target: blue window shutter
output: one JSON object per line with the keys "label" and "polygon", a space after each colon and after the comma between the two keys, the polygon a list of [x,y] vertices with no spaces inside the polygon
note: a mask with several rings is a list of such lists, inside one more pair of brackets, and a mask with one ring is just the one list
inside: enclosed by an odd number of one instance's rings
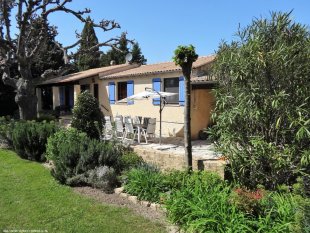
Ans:
{"label": "blue window shutter", "polygon": [[180,106],[184,106],[185,102],[185,88],[184,77],[182,76],[180,77],[179,78],[179,104]]}
{"label": "blue window shutter", "polygon": [[[160,90],[161,92],[161,79],[159,78],[155,78],[153,79],[152,80],[153,88],[154,90],[159,92]],[[153,98],[153,105],[160,105],[160,98]]]}
{"label": "blue window shutter", "polygon": [[109,82],[109,100],[110,104],[115,104],[115,83],[113,82]]}
{"label": "blue window shutter", "polygon": [[[134,95],[134,82],[133,80],[129,80],[128,82],[127,80],[127,97]],[[133,99],[132,101],[127,101],[127,104],[130,105],[134,104],[134,103]]]}
{"label": "blue window shutter", "polygon": [[69,102],[70,108],[73,108],[74,104],[74,87],[73,86],[69,86]]}
{"label": "blue window shutter", "polygon": [[59,89],[59,98],[60,104],[61,106],[65,105],[65,87],[64,86],[60,86]]}

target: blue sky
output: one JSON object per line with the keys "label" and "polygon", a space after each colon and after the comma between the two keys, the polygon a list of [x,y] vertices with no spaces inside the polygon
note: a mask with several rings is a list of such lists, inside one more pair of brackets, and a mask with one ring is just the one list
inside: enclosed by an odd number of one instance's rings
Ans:
{"label": "blue sky", "polygon": [[[166,61],[170,61],[174,50],[179,45],[184,45],[193,44],[196,48],[198,55],[206,55],[214,53],[216,51],[221,40],[229,41],[233,40],[239,24],[243,27],[251,23],[253,17],[269,17],[271,11],[280,11],[285,12],[293,10],[292,16],[295,21],[303,24],[310,25],[310,0],[194,0],[190,1],[182,0],[158,0],[154,1],[140,0],[121,1],[95,0],[73,0],[73,2],[67,5],[75,9],[82,9],[86,7],[92,10],[91,16],[97,23],[101,19],[115,19],[123,28],[103,33],[97,31],[97,35],[100,41],[105,41],[111,37],[119,35],[124,31],[128,31],[128,38],[138,41],[143,53],[148,60],[148,64]],[[57,39],[65,45],[73,43],[75,39],[75,30],[80,32],[84,26],[80,22],[73,17],[65,14],[58,14],[50,17],[50,22],[58,27],[59,35]]]}

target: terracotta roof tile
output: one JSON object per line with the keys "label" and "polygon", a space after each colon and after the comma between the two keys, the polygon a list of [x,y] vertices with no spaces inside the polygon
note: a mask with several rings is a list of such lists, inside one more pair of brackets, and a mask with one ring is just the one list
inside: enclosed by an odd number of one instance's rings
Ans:
{"label": "terracotta roof tile", "polygon": [[[154,74],[172,72],[177,71],[181,71],[181,67],[175,65],[174,62],[162,62],[164,63],[160,63],[145,65],[139,66],[139,67],[121,72],[110,74],[111,75],[100,74],[99,78],[102,79],[119,78],[124,77],[135,76],[139,76],[147,74]],[[213,61],[215,57],[215,55],[211,55],[209,56],[199,57],[196,62],[193,63],[193,69],[195,69],[209,63]]]}
{"label": "terracotta roof tile", "polygon": [[117,72],[121,72],[130,69],[135,68],[139,65],[135,64],[131,65],[127,64],[120,64],[122,65],[117,65],[105,67],[91,69],[63,76],[58,77],[45,80],[40,83],[40,85],[52,84],[59,83],[64,83],[71,82],[79,80],[97,75],[101,74],[104,75],[110,75]]}

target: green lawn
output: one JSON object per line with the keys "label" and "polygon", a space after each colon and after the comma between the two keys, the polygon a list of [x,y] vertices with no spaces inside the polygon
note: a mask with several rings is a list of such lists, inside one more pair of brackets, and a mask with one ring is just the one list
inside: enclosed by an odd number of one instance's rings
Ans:
{"label": "green lawn", "polygon": [[105,232],[164,232],[164,228],[151,222],[139,216],[134,215],[131,211],[126,209],[107,206],[88,198],[75,193],[68,187],[58,184],[44,167],[37,163],[20,159],[14,152],[0,149],[0,233],[4,230],[36,230],[42,230],[42,232],[63,232],[67,233],[72,232],[83,232],[81,233],[94,232],[98,233]]}

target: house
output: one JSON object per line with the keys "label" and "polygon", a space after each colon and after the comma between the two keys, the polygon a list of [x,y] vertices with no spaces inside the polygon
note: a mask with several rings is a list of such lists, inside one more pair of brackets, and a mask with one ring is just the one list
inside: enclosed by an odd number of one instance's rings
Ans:
{"label": "house", "polygon": [[125,71],[125,70],[134,68],[138,66],[137,64],[122,64],[113,66],[97,68],[79,72],[71,74],[64,76],[43,80],[37,87],[36,92],[38,100],[38,112],[42,111],[55,109],[58,106],[64,106],[69,110],[73,108],[74,102],[78,95],[81,91],[88,90],[99,100],[104,98],[103,90],[99,91],[101,82],[98,78],[99,78],[99,74],[108,75],[117,72]]}
{"label": "house", "polygon": [[[81,91],[88,90],[98,99],[101,109],[105,115],[109,115],[113,117],[117,115],[130,116],[155,117],[159,124],[159,99],[154,99],[138,100],[126,102],[119,102],[127,97],[140,92],[145,91],[145,88],[151,88],[157,91],[173,92],[177,94],[166,98],[167,103],[162,113],[162,133],[164,137],[179,136],[183,136],[184,116],[184,103],[185,99],[184,90],[184,78],[180,67],[176,66],[173,61],[160,63],[147,65],[125,64],[94,69],[48,80],[42,82],[38,91],[40,110],[44,104],[42,100],[42,94],[47,87],[52,89],[53,97],[53,108],[59,105],[67,105],[72,108],[74,100]],[[210,117],[214,102],[214,98],[211,91],[216,82],[210,74],[211,65],[214,60],[215,56],[199,57],[193,65],[191,84],[192,86],[192,110],[191,114],[192,132],[192,138],[196,139],[200,130],[207,127],[210,122]]]}

